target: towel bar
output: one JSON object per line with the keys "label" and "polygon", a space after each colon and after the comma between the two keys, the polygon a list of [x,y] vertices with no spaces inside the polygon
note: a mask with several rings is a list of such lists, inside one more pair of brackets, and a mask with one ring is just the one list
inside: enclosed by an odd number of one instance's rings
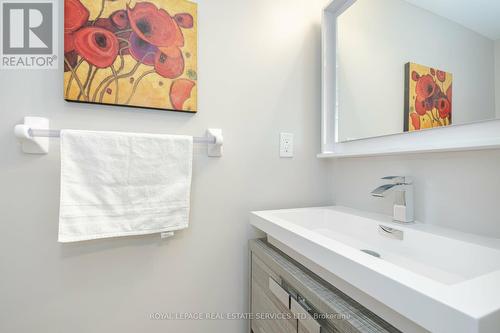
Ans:
{"label": "towel bar", "polygon": [[[49,138],[56,138],[60,137],[60,130],[50,129],[49,123],[49,119],[40,117],[24,117],[24,123],[15,126],[14,133],[22,145],[23,152],[29,154],[47,154],[49,151]],[[207,154],[211,157],[221,157],[223,150],[223,138],[221,129],[208,129],[205,137],[193,137],[193,142],[199,144],[207,144]]]}

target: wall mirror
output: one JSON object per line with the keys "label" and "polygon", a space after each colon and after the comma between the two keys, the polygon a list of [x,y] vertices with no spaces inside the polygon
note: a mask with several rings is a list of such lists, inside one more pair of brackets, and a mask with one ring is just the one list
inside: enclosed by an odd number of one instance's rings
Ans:
{"label": "wall mirror", "polygon": [[[468,1],[464,0],[335,0],[325,9],[323,25],[323,155],[364,155],[368,154],[498,147],[500,143],[499,137],[500,99],[500,2],[487,0]],[[493,126],[496,131],[488,132]]]}

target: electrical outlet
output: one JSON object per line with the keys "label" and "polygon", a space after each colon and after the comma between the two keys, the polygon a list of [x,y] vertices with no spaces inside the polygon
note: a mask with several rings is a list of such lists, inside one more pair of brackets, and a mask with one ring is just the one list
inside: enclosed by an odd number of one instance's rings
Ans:
{"label": "electrical outlet", "polygon": [[293,134],[291,133],[280,133],[280,157],[287,157],[289,158],[294,156],[294,151]]}

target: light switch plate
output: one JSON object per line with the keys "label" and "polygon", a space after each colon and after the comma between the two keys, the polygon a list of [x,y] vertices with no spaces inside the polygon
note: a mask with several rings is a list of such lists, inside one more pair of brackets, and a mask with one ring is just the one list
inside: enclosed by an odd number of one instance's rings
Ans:
{"label": "light switch plate", "polygon": [[293,134],[291,133],[280,133],[280,157],[283,157],[290,158],[294,156],[294,149]]}

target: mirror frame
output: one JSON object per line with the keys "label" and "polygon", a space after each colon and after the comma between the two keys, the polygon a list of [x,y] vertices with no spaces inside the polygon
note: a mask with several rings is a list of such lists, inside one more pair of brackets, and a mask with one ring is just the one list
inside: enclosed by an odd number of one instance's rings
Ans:
{"label": "mirror frame", "polygon": [[454,151],[479,150],[500,148],[500,119],[489,120],[412,132],[393,134],[370,138],[361,139],[347,142],[337,142],[336,135],[338,128],[336,93],[338,84],[336,74],[337,34],[337,17],[354,4],[357,0],[334,0],[323,10],[322,29],[322,99],[321,152],[317,157],[324,158],[331,158],[354,157],[385,155]]}

